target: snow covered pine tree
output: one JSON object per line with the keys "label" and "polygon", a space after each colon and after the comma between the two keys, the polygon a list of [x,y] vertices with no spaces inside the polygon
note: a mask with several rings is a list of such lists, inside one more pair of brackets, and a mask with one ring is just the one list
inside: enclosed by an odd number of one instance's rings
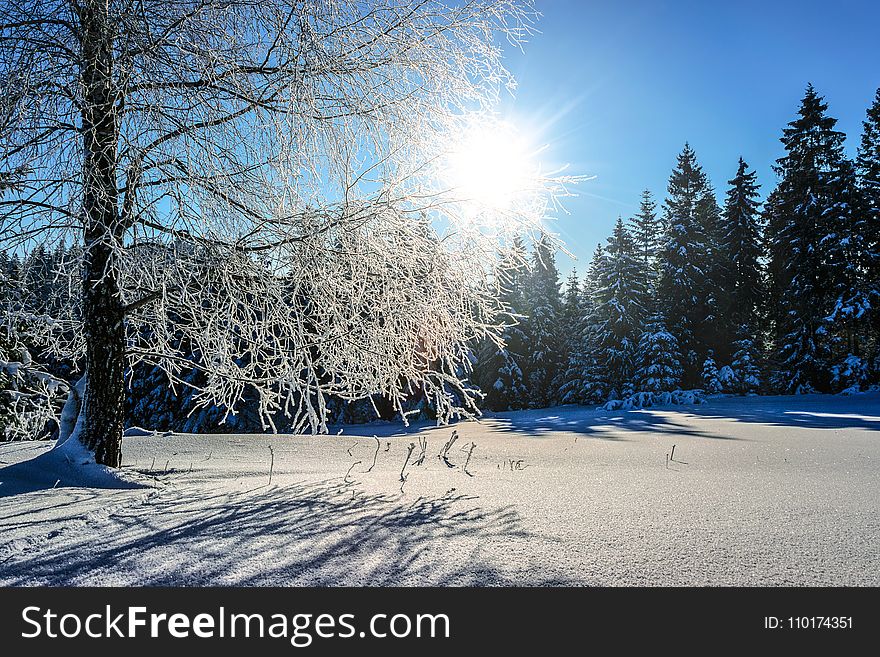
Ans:
{"label": "snow covered pine tree", "polygon": [[827,115],[827,105],[810,84],[799,107],[799,116],[784,129],[782,140],[787,154],[778,160],[776,170],[781,179],[766,204],[771,301],[775,316],[773,341],[774,381],[776,389],[789,394],[831,390],[832,366],[843,361],[850,352],[853,320],[862,316],[866,300],[855,285],[853,247],[857,236],[854,230],[855,175],[853,165],[845,158],[843,133],[835,129],[836,119]]}
{"label": "snow covered pine tree", "polygon": [[560,350],[562,342],[559,324],[561,305],[559,276],[555,261],[555,249],[550,236],[542,235],[535,245],[527,290],[526,312],[529,316],[525,326],[529,349],[526,361],[526,379],[531,407],[547,407],[557,398],[557,392],[554,388],[560,365]]}
{"label": "snow covered pine tree", "polygon": [[746,162],[740,157],[734,178],[730,179],[722,219],[720,246],[726,256],[728,265],[722,282],[720,298],[720,312],[726,318],[729,331],[726,338],[732,341],[742,339],[743,325],[747,326],[746,331],[756,335],[761,327],[765,298],[764,271],[762,260],[762,238],[759,209],[757,175],[755,171],[749,171]]}
{"label": "snow covered pine tree", "polygon": [[685,385],[693,385],[700,381],[700,356],[705,354],[705,336],[712,334],[707,320],[712,314],[711,304],[714,298],[709,277],[711,246],[699,211],[709,204],[700,201],[707,195],[708,181],[689,144],[685,144],[668,184],[668,196],[665,203],[665,233],[660,255],[661,269],[657,292],[659,308],[663,309],[668,329],[675,337],[681,351]]}
{"label": "snow covered pine tree", "polygon": [[646,293],[643,282],[643,272],[630,235],[621,218],[617,219],[613,233],[608,239],[604,257],[601,261],[595,293],[595,310],[596,328],[593,336],[597,366],[603,369],[610,388],[609,395],[617,397],[627,397],[633,393],[632,385],[638,342],[645,321]]}
{"label": "snow covered pine tree", "polygon": [[681,358],[676,339],[666,328],[661,314],[652,316],[640,338],[638,348],[639,366],[635,376],[637,391],[657,394],[674,391],[680,388],[683,374]]}
{"label": "snow covered pine tree", "polygon": [[868,108],[857,156],[856,165],[857,181],[860,200],[858,230],[862,236],[863,249],[860,256],[862,271],[863,296],[869,304],[862,325],[866,330],[861,346],[872,368],[871,381],[880,384],[880,89],[878,89],[872,105]]}
{"label": "snow covered pine tree", "polygon": [[643,190],[641,199],[639,211],[630,221],[630,230],[636,249],[637,256],[641,261],[643,272],[642,285],[652,299],[659,275],[659,264],[658,257],[662,244],[662,224],[656,213],[656,204],[649,190]]}
{"label": "snow covered pine tree", "polygon": [[575,327],[573,337],[569,346],[569,355],[560,390],[560,401],[565,404],[592,403],[607,400],[608,388],[606,372],[599,368],[596,356],[596,338],[599,326],[594,301],[600,272],[604,266],[605,254],[601,246],[597,244],[581,289],[580,310],[581,316]]}
{"label": "snow covered pine tree", "polygon": [[527,391],[521,364],[525,360],[526,340],[521,323],[525,300],[525,286],[528,270],[525,245],[520,238],[515,237],[509,249],[501,255],[504,265],[499,275],[499,298],[509,314],[499,341],[488,338],[484,340],[477,368],[477,381],[485,395],[484,404],[486,408],[497,411],[523,408],[527,406]]}

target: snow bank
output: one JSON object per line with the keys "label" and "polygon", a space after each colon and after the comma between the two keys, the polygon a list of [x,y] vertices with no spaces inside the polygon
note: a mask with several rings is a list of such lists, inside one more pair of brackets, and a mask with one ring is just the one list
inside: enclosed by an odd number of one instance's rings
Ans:
{"label": "snow bank", "polygon": [[95,463],[93,454],[74,437],[32,459],[11,465],[0,469],[0,497],[26,492],[67,486],[118,489],[147,488],[149,480],[141,475],[127,471],[116,470]]}
{"label": "snow bank", "polygon": [[[84,446],[78,438],[82,429],[82,408],[86,385],[86,376],[68,390],[68,396],[61,413],[59,438],[51,449],[30,460],[25,461],[0,469],[0,496],[7,496],[22,492],[69,486],[120,489],[145,487],[148,480],[141,475],[110,468],[96,463],[93,453]],[[133,434],[141,436],[154,434],[140,430],[144,433]]]}
{"label": "snow bank", "polygon": [[602,406],[602,409],[608,411],[629,410],[661,405],[695,405],[705,403],[704,391],[699,389],[679,391],[655,393],[649,392],[638,392],[621,400],[611,400]]}
{"label": "snow bank", "polygon": [[123,489],[147,487],[147,480],[143,476],[110,468],[96,463],[92,452],[80,442],[81,418],[80,408],[85,389],[85,376],[71,388],[60,418],[60,435],[53,448],[32,459],[0,469],[0,497],[25,492],[65,486]]}
{"label": "snow bank", "polygon": [[141,427],[136,426],[132,426],[124,431],[124,437],[142,437],[153,436],[158,435],[156,431],[145,429]]}

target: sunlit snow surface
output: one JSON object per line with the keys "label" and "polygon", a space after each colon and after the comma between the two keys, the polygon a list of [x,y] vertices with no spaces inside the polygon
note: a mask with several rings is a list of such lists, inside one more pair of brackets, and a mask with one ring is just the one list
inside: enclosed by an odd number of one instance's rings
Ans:
{"label": "sunlit snow surface", "polygon": [[[131,475],[154,483],[151,489],[120,490],[40,485],[0,468],[0,585],[195,585],[218,584],[265,585],[545,585],[880,585],[880,394],[714,399],[705,405],[610,412],[573,407],[502,414],[456,427],[460,437],[447,453],[451,468],[438,456],[452,428],[417,427],[404,432],[390,424],[348,428],[339,436],[141,436],[125,438],[124,461]],[[0,467],[28,459],[47,449],[46,444],[0,444]],[[425,462],[414,466],[420,435],[428,439]],[[411,442],[416,443],[402,491],[400,475]],[[470,443],[476,443],[466,472],[462,469]]]}
{"label": "sunlit snow surface", "polygon": [[800,411],[799,411],[789,411],[788,414],[792,415],[809,416],[819,418],[837,418],[843,420],[855,420],[865,422],[873,422],[880,423],[880,417],[856,414],[834,413]]}

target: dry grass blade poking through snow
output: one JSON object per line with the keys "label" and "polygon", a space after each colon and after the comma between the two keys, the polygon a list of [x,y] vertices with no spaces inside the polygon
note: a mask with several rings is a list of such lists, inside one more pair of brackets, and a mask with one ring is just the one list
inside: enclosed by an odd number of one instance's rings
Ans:
{"label": "dry grass blade poking through snow", "polygon": [[376,442],[376,448],[373,456],[373,460],[370,466],[366,471],[368,473],[372,471],[375,466],[377,462],[379,452],[381,444],[377,436],[373,436],[373,438]]}
{"label": "dry grass blade poking through snow", "polygon": [[400,492],[402,493],[409,476],[405,471],[410,460],[412,454],[416,446],[415,443],[410,442],[404,463],[400,473],[400,482],[401,480]]}
{"label": "dry grass blade poking through snow", "polygon": [[440,453],[438,455],[438,459],[441,459],[449,468],[453,468],[456,466],[450,462],[448,456],[449,451],[454,444],[458,439],[458,435],[456,430],[453,430],[452,434],[449,440],[445,443],[441,449]]}
{"label": "dry grass blade poking through snow", "polygon": [[468,466],[470,463],[471,458],[476,445],[473,441],[461,448],[462,452],[466,453],[466,459],[464,464],[462,467],[463,472],[467,475],[473,477],[473,474],[468,471]]}
{"label": "dry grass blade poking through snow", "polygon": [[414,466],[421,466],[424,462],[426,457],[426,453],[428,445],[426,437],[421,437],[421,435],[418,439],[419,443],[420,451],[416,459],[413,463]]}

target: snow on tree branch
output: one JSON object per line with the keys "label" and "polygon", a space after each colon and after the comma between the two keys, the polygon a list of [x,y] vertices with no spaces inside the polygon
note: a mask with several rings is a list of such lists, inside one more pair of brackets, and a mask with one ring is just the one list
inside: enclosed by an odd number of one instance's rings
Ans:
{"label": "snow on tree branch", "polygon": [[[278,411],[291,415],[295,428],[325,429],[327,395],[351,400],[382,393],[402,412],[404,397],[416,388],[432,401],[441,419],[475,410],[467,385],[469,345],[484,337],[497,340],[500,305],[490,284],[497,242],[534,229],[564,191],[565,179],[541,175],[529,184],[525,201],[511,208],[487,232],[474,223],[443,183],[438,171],[444,155],[477,115],[486,123],[500,96],[516,86],[503,65],[499,37],[519,46],[532,32],[536,14],[527,0],[479,0],[453,5],[432,0],[319,0],[302,4],[282,0],[114,1],[27,0],[0,6],[0,246],[9,253],[24,254],[38,244],[76,246],[69,261],[57,264],[57,276],[69,280],[70,295],[38,321],[27,299],[14,299],[6,310],[10,328],[25,326],[46,353],[76,362],[95,357],[97,330],[113,355],[113,316],[124,316],[127,362],[160,366],[173,384],[185,384],[184,372],[196,367],[206,374],[196,399],[234,411],[247,390],[256,395],[267,428]],[[105,385],[90,374],[89,386]]]}

